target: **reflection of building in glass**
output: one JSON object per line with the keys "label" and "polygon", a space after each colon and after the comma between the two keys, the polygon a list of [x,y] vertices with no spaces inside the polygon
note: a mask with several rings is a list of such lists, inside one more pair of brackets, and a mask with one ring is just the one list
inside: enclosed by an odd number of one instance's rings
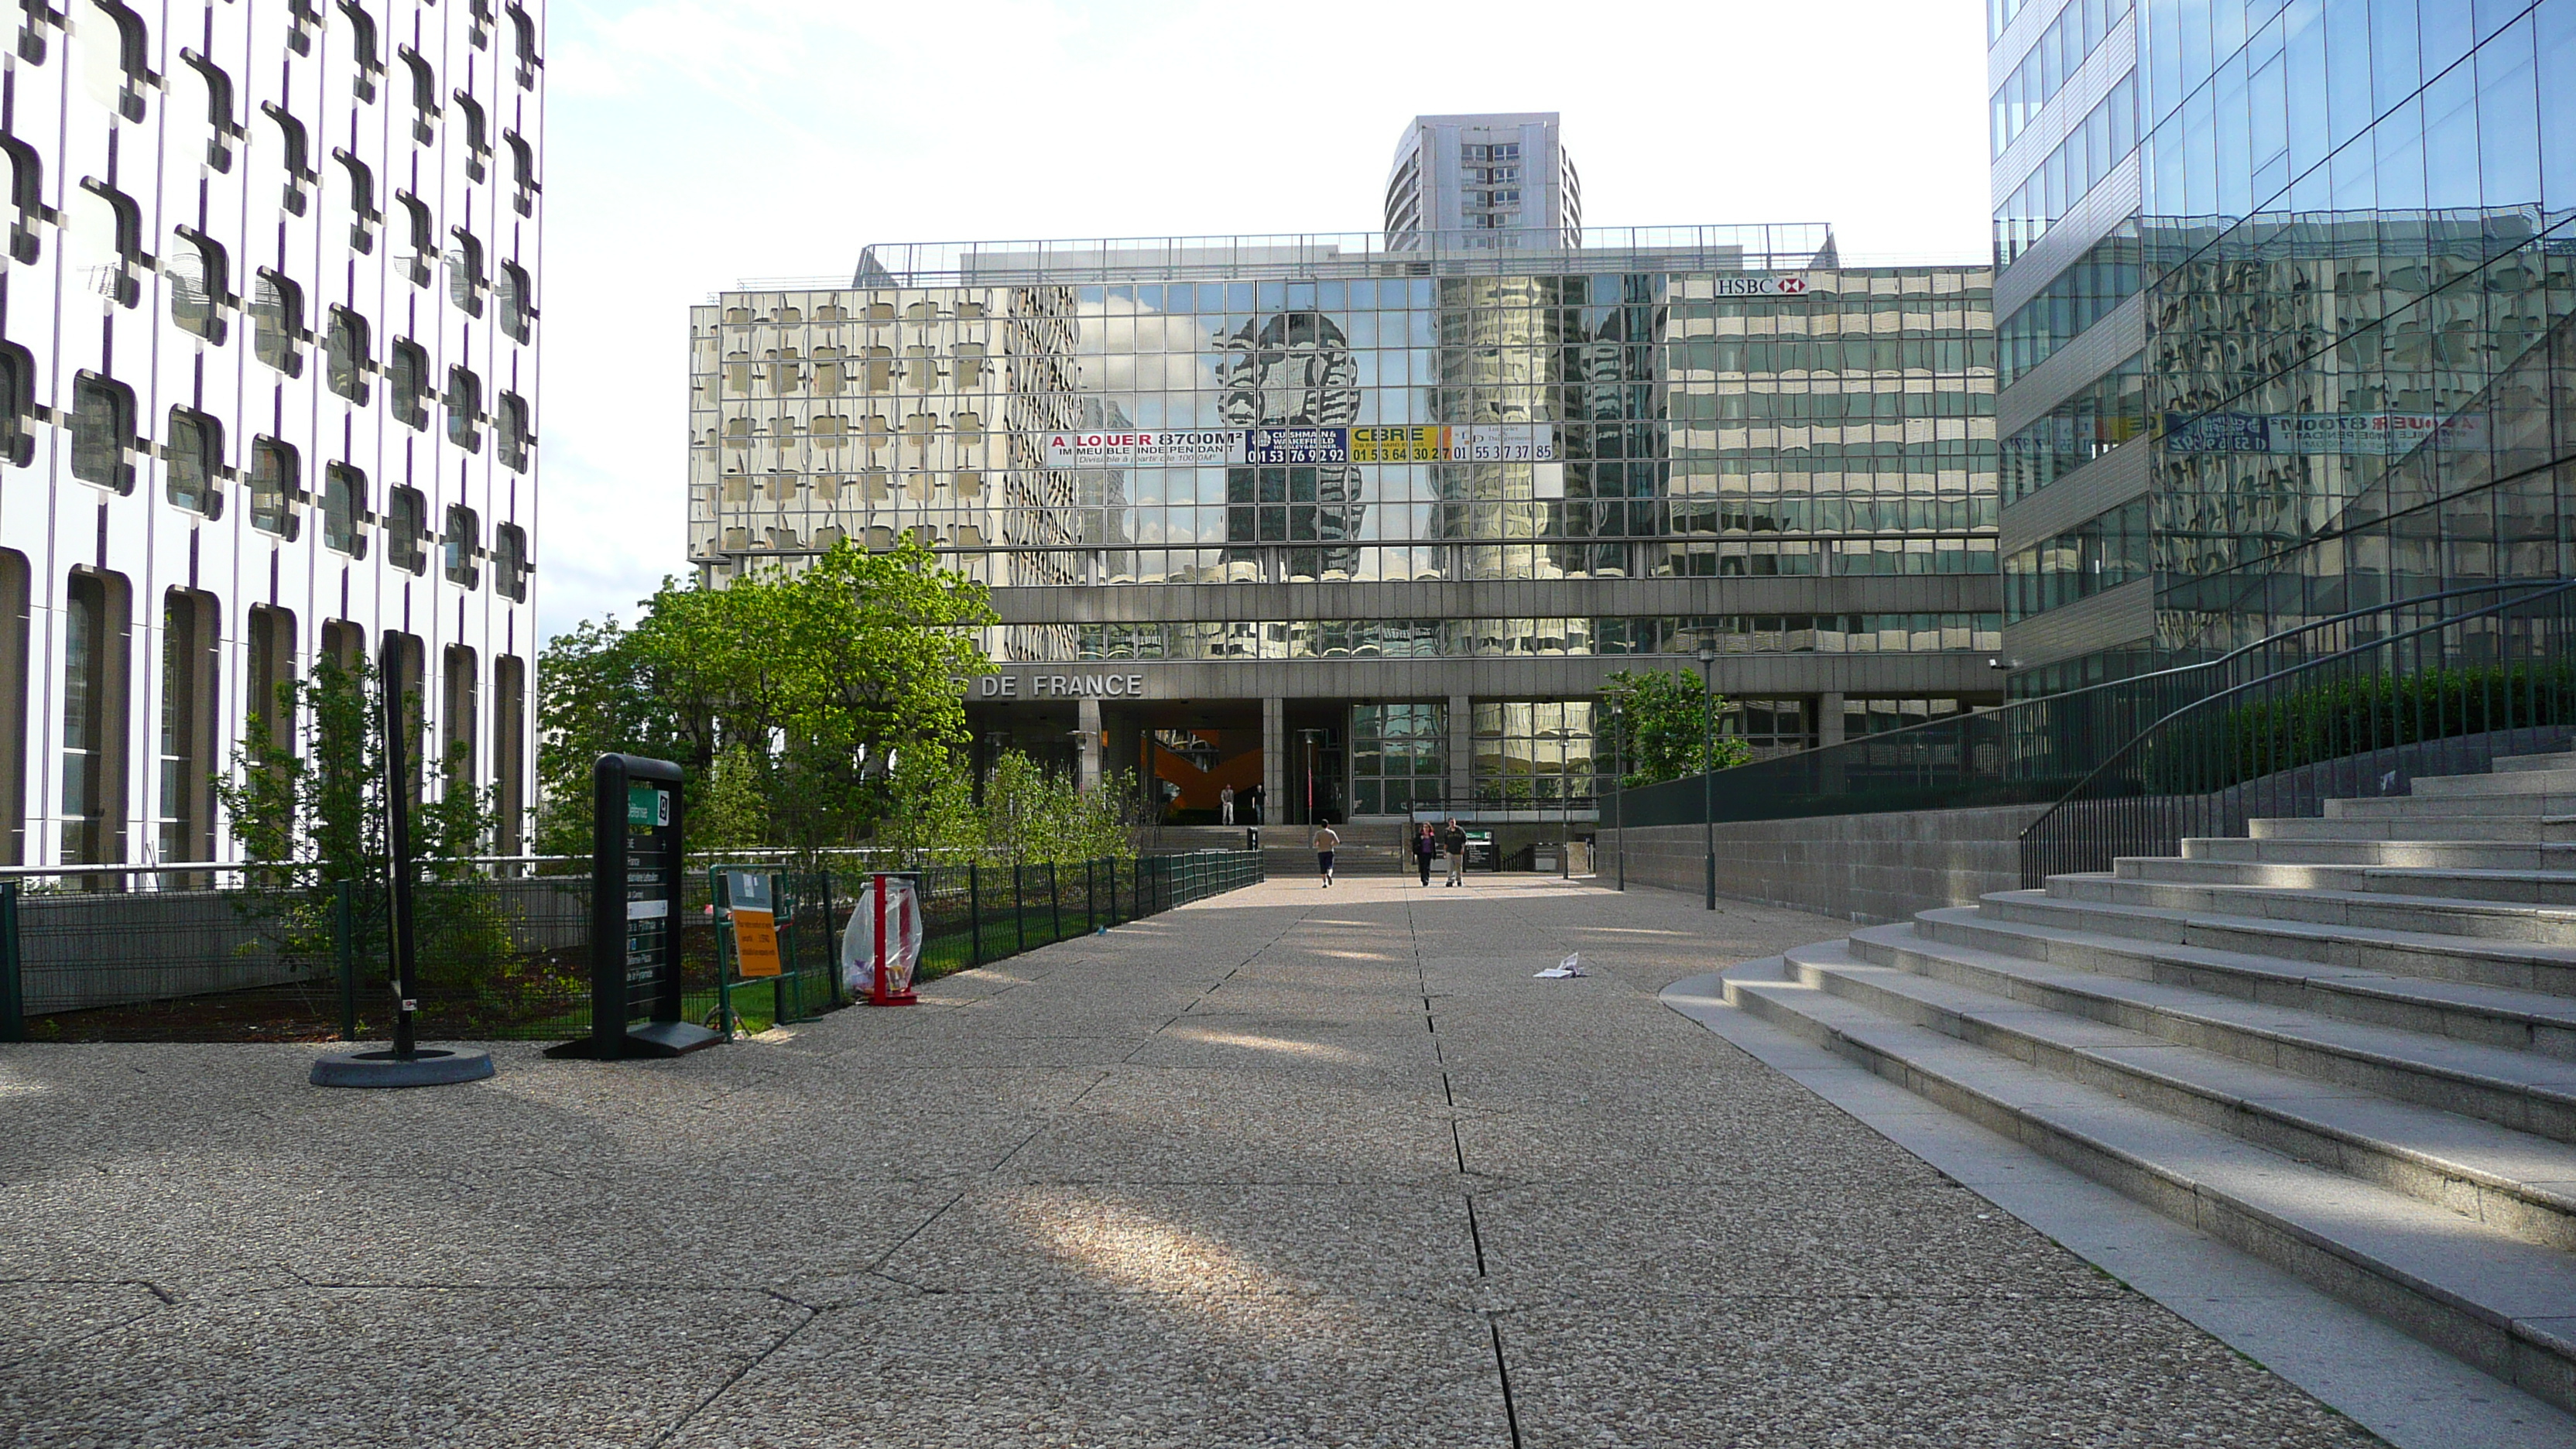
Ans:
{"label": "reflection of building in glass", "polygon": [[[1013,697],[969,696],[977,731],[1064,754],[1077,727],[1191,819],[1228,780],[1287,820],[1309,809],[1394,815],[1432,802],[1529,811],[1593,791],[1593,698],[1615,669],[1694,668],[1702,644],[1718,649],[1717,685],[1742,703],[1726,727],[1774,751],[1995,697],[1987,660],[1999,644],[1991,307],[1984,266],[1841,267],[1821,226],[1592,233],[1588,247],[1390,251],[1376,235],[873,248],[850,288],[744,288],[697,312],[699,439],[691,518],[692,555],[711,578],[848,540],[879,548],[910,532],[997,590],[990,648],[1016,682]],[[762,373],[770,350],[860,359],[833,372]]]}
{"label": "reflection of building in glass", "polygon": [[1559,139],[1559,116],[1553,112],[1416,116],[1398,146],[1386,188],[1384,233],[1389,250],[1572,246],[1580,243],[1581,194],[1578,176]]}
{"label": "reflection of building in glass", "polygon": [[2295,6],[2231,33],[2211,31],[2212,12],[2082,0],[2062,7],[1997,5],[1990,40],[2005,82],[1995,110],[1998,281],[2008,651],[2025,666],[2015,691],[2041,692],[2240,642],[2308,618],[2499,578],[2553,578],[2569,572],[2568,430],[2550,426],[2570,383],[2550,361],[2576,307],[2576,149],[2557,139],[2576,62],[2576,2],[2553,0],[2493,16],[2458,5]]}

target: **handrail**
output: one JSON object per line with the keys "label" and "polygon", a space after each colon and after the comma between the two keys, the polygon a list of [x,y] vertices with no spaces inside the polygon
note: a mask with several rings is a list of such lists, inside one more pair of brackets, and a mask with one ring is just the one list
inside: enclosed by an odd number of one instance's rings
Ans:
{"label": "handrail", "polygon": [[[2018,834],[2024,887],[2035,888],[2045,879],[2046,867],[2034,857],[2043,836],[2071,807],[2092,797],[2095,786],[2190,716],[2246,706],[2259,692],[2288,693],[2307,686],[2294,682],[2487,619],[2497,619],[2556,600],[2576,596],[2576,580],[2534,581],[2521,585],[2491,585],[2424,596],[2422,601],[2519,587],[2528,591],[2479,609],[2453,615],[2279,669],[2180,704],[2137,731],[2078,779]],[[2506,731],[2542,725],[2536,705],[2523,725],[2515,726],[2510,669],[2534,661],[2477,661],[2504,666]],[[2235,779],[2206,781],[2205,793],[2236,790],[2249,782]],[[2132,801],[2179,796],[2174,791],[2142,792],[2121,797]],[[2286,801],[2293,806],[2307,803],[2305,797],[2292,790]],[[2321,759],[2293,761],[2286,769],[2328,762]],[[2421,746],[2445,737],[2419,735],[2414,743]],[[2396,746],[2378,745],[2357,754],[2378,754]]]}

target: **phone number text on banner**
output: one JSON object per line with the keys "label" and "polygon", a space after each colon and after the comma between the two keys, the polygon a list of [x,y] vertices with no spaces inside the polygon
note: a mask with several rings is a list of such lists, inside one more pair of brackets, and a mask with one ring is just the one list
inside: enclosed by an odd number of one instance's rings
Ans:
{"label": "phone number text on banner", "polygon": [[1553,462],[1559,458],[1553,423],[1459,425],[1418,425],[1335,428],[1280,427],[1196,430],[1063,431],[1046,434],[1045,467],[1062,469],[1102,469],[1168,466],[1405,464],[1447,462]]}

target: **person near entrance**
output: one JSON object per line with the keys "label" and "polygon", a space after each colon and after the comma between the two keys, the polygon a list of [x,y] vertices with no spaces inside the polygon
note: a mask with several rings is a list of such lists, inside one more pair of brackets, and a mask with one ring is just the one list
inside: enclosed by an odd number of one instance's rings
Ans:
{"label": "person near entrance", "polygon": [[1313,847],[1317,854],[1322,885],[1326,889],[1331,885],[1335,851],[1338,845],[1339,838],[1328,822],[1318,826],[1313,836]]}
{"label": "person near entrance", "polygon": [[1468,838],[1463,826],[1454,817],[1447,821],[1441,836],[1441,844],[1446,856],[1447,870],[1446,886],[1457,886],[1461,884],[1463,867]]}
{"label": "person near entrance", "polygon": [[1220,795],[1221,823],[1231,827],[1235,822],[1235,791],[1229,782],[1221,788]]}
{"label": "person near entrance", "polygon": [[1418,826],[1416,835],[1412,843],[1418,866],[1421,885],[1427,888],[1433,861],[1442,851],[1430,822],[1422,822]]}

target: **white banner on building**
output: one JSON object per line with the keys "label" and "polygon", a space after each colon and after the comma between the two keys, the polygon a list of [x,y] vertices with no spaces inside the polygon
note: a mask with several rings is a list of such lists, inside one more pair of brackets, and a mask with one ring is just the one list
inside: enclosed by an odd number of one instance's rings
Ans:
{"label": "white banner on building", "polygon": [[1117,469],[1164,466],[1398,464],[1440,461],[1549,463],[1559,459],[1555,424],[1546,422],[1463,425],[1408,425],[1347,428],[1269,427],[1248,429],[1055,431],[1045,435],[1045,467],[1061,469]]}
{"label": "white banner on building", "polygon": [[1218,465],[1245,462],[1245,431],[1238,429],[1058,431],[1046,434],[1046,467],[1062,469],[1101,469],[1141,467]]}

